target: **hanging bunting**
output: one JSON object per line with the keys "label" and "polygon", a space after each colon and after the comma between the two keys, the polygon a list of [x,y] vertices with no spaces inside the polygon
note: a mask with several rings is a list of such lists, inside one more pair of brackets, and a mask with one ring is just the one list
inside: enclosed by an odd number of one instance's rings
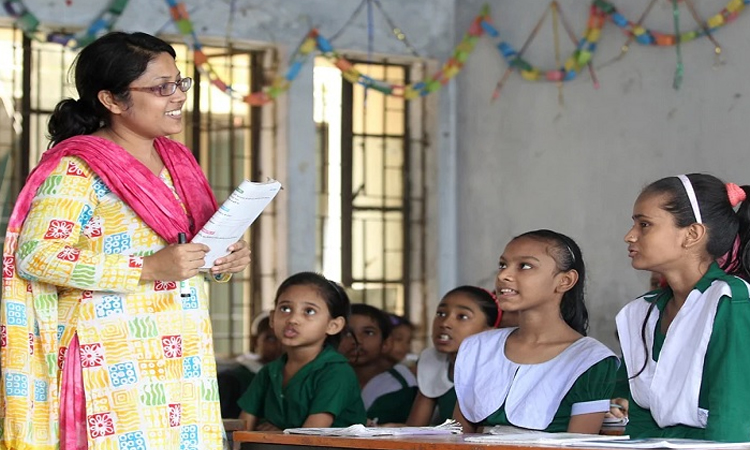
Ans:
{"label": "hanging bunting", "polygon": [[[636,42],[643,45],[668,46],[675,46],[678,40],[684,43],[706,36],[710,37],[713,32],[736,19],[744,9],[746,5],[750,4],[750,0],[730,0],[720,12],[710,17],[705,22],[697,16],[694,6],[690,5],[691,12],[695,20],[700,25],[699,29],[673,34],[659,32],[647,29],[641,25],[643,20],[650,10],[652,3],[638,22],[632,22],[620,13],[612,3],[606,0],[594,0],[592,6],[598,9],[608,16],[612,22],[621,29]],[[689,0],[684,1],[690,4]],[[714,44],[719,48],[718,44]]]}
{"label": "hanging bunting", "polygon": [[362,73],[349,61],[333,48],[329,41],[322,36],[318,34],[317,39],[318,51],[340,70],[344,78],[351,83],[355,83],[378,91],[386,95],[390,95],[410,100],[435,92],[445,85],[459,73],[469,55],[473,50],[478,40],[485,32],[490,23],[489,7],[485,5],[478,16],[473,20],[468,32],[464,35],[462,40],[455,48],[451,56],[436,73],[422,81],[406,85],[393,84],[386,81],[374,79]]}
{"label": "hanging bunting", "polygon": [[104,11],[87,27],[79,33],[67,33],[53,32],[42,35],[38,30],[40,23],[38,19],[24,4],[22,0],[4,0],[3,5],[6,12],[16,20],[16,25],[30,38],[42,42],[54,42],[73,49],[79,49],[110,31],[125,9],[129,0],[112,0]]}
{"label": "hanging bunting", "polygon": [[676,41],[675,45],[677,62],[673,82],[673,88],[678,91],[681,85],[684,73],[684,69],[681,50],[680,18],[680,14],[678,0],[672,0],[673,18]]}
{"label": "hanging bunting", "polygon": [[194,61],[197,68],[216,87],[236,100],[248,103],[254,106],[261,106],[276,99],[279,95],[288,90],[291,83],[299,73],[302,67],[316,49],[316,41],[317,31],[313,30],[305,37],[292,55],[289,61],[289,66],[285,75],[276,77],[270,86],[266,86],[260,91],[248,94],[244,94],[234,89],[231,85],[224,82],[211,64],[203,51],[203,47],[195,31],[184,3],[176,0],[166,0],[169,7],[172,19],[186,44],[194,51]]}
{"label": "hanging bunting", "polygon": [[469,30],[455,49],[452,55],[437,73],[422,81],[403,86],[372,78],[359,72],[354,65],[335,50],[330,41],[320,34],[317,29],[311,30],[296,49],[289,61],[289,68],[284,76],[277,76],[270,86],[265,87],[260,91],[244,95],[238,92],[223,81],[209,63],[202,50],[202,46],[195,32],[183,2],[175,0],[166,0],[176,27],[182,35],[187,45],[193,49],[195,62],[200,71],[206,74],[213,85],[234,98],[258,107],[272,101],[287,90],[313,52],[318,51],[338,68],[346,80],[378,91],[385,94],[412,99],[435,92],[450,81],[460,70],[489,22],[489,7],[485,4],[480,14],[473,21]]}
{"label": "hanging bunting", "polygon": [[[672,0],[675,25],[675,34],[660,33],[643,28],[642,23],[656,0],[653,0],[637,22],[628,21],[608,0],[592,0],[587,27],[582,38],[578,38],[565,18],[556,0],[551,3],[523,46],[518,52],[508,43],[502,40],[489,15],[489,7],[485,5],[449,58],[436,73],[422,81],[403,86],[372,78],[358,71],[353,64],[335,50],[331,42],[342,32],[343,28],[329,41],[315,29],[308,32],[290,58],[286,73],[276,76],[271,83],[260,91],[246,94],[237,91],[224,82],[208,61],[183,2],[176,0],[166,0],[172,21],[188,46],[194,51],[195,64],[213,85],[236,100],[259,106],[272,101],[285,92],[315,51],[319,52],[337,67],[347,81],[390,95],[413,99],[437,91],[459,73],[479,38],[485,34],[492,38],[500,54],[508,64],[508,68],[493,92],[493,99],[498,97],[503,84],[512,71],[518,71],[524,79],[531,81],[549,81],[557,83],[562,104],[562,83],[573,80],[586,66],[596,89],[599,85],[591,61],[607,19],[626,32],[629,41],[622,47],[622,54],[611,62],[621,58],[632,41],[643,45],[676,46],[678,62],[673,85],[678,89],[684,72],[680,44],[705,36],[714,44],[717,61],[722,49],[713,37],[713,32],[736,19],[750,0],[730,0],[722,10],[705,21],[700,18],[691,0],[679,0],[686,5],[693,18],[700,26],[700,30],[680,32],[677,0]],[[127,5],[129,0],[113,0],[102,14],[80,33],[49,33],[41,38],[38,18],[26,8],[22,0],[3,0],[3,5],[9,15],[16,19],[16,25],[33,39],[58,43],[76,49],[89,43],[110,30]],[[553,32],[556,68],[549,70],[538,69],[523,58],[523,54],[536,34],[549,10],[553,13]],[[383,14],[392,32],[414,55],[418,54],[403,32],[386,13],[379,0],[364,0],[344,27],[348,26],[364,7],[369,5],[368,24],[372,25],[372,3]],[[558,19],[576,47],[563,64],[560,53]],[[368,27],[368,49],[372,33]]]}
{"label": "hanging bunting", "polygon": [[[544,12],[523,45],[517,52],[511,44],[499,38],[500,34],[495,27],[488,23],[485,27],[488,35],[496,40],[496,47],[509,66],[498,82],[492,96],[493,101],[497,99],[511,72],[517,70],[527,81],[545,81],[557,83],[560,90],[563,82],[573,80],[584,68],[588,68],[594,87],[598,88],[599,84],[593,69],[592,58],[601,35],[601,31],[606,21],[606,16],[599,10],[591,6],[587,28],[582,38],[578,39],[562,12],[557,1],[553,1]],[[557,67],[549,70],[539,69],[523,58],[523,54],[536,36],[550,11],[553,11],[553,36],[555,40]],[[576,45],[575,49],[562,65],[560,64],[559,39],[557,29],[558,17],[571,41]],[[560,102],[562,102],[562,92],[559,91]]]}

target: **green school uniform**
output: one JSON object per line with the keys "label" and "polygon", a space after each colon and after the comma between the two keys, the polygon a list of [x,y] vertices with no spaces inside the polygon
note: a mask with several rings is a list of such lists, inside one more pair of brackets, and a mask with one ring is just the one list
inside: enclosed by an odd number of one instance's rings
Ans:
{"label": "green school uniform", "polygon": [[[750,421],[747,417],[750,403],[750,390],[746,376],[750,371],[750,304],[744,284],[738,279],[728,276],[714,263],[694,288],[704,293],[715,279],[727,280],[732,288],[732,297],[723,297],[719,300],[709,342],[706,351],[699,397],[699,407],[709,411],[706,428],[701,428],[679,425],[662,428],[658,426],[648,409],[643,408],[633,401],[631,391],[627,390],[629,402],[629,421],[625,433],[634,438],[657,437],[703,439],[730,442],[750,441]],[[659,320],[656,325],[653,348],[649,351],[654,361],[658,361],[666,336],[661,331],[661,320],[666,304],[672,297],[672,291],[667,288],[654,299],[659,313]],[[736,289],[731,285],[739,282],[743,288]],[[618,377],[628,376],[625,370]]]}
{"label": "green school uniform", "polygon": [[265,366],[256,376],[249,388],[238,402],[242,410],[268,422],[281,429],[301,427],[309,415],[320,413],[329,413],[335,417],[331,427],[345,427],[355,424],[365,424],[366,416],[357,378],[347,359],[329,346],[325,346],[322,352],[312,361],[300,369],[288,382],[286,387],[282,387],[284,367],[287,361],[287,354]]}
{"label": "green school uniform", "polygon": [[443,423],[447,419],[452,418],[457,398],[452,377],[452,368],[453,364],[448,354],[439,352],[434,348],[430,347],[422,351],[419,358],[417,366],[417,380],[419,391],[421,394],[435,402],[436,409],[431,420],[437,424]]}
{"label": "green school uniform", "polygon": [[249,387],[256,374],[243,365],[237,364],[219,372],[217,377],[222,418],[238,418],[240,414],[241,409],[237,403],[238,400]]}
{"label": "green school uniform", "polygon": [[455,388],[452,388],[436,399],[437,409],[438,409],[437,420],[438,424],[445,422],[448,419],[452,419],[457,399]]}
{"label": "green school uniform", "polygon": [[[584,403],[611,398],[614,389],[615,379],[618,367],[618,360],[614,356],[602,360],[591,367],[578,378],[568,392],[563,398],[552,421],[543,432],[563,432],[567,431],[571,416],[573,405],[577,403]],[[482,425],[486,426],[503,425],[513,425],[507,418],[504,404],[498,410],[486,418]]]}
{"label": "green school uniform", "polygon": [[380,379],[387,377],[395,378],[402,388],[377,397],[367,409],[367,418],[373,420],[377,419],[377,424],[392,423],[405,423],[408,417],[417,392],[416,380],[413,380],[411,384],[407,381],[403,374],[394,368],[392,368],[377,377],[372,379],[364,389],[367,389],[371,383],[378,383]]}

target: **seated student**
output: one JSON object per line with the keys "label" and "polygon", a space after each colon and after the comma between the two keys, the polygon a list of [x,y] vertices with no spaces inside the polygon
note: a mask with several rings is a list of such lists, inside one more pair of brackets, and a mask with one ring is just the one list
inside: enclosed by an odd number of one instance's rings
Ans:
{"label": "seated student", "polygon": [[750,441],[750,425],[747,417],[750,394],[745,378],[750,370],[750,345],[746,342],[750,332],[750,229],[750,187],[724,183],[712,175],[697,173],[664,178],[649,185],[640,193],[633,207],[633,226],[624,237],[633,269],[659,271],[668,285],[659,291],[649,293],[625,306],[617,316],[617,325],[629,387],[629,421],[625,432],[633,437],[691,438],[728,442]]}
{"label": "seated student", "polygon": [[237,402],[242,395],[247,389],[256,375],[262,367],[282,355],[281,345],[270,326],[269,312],[263,312],[254,319],[251,328],[251,349],[255,352],[241,355],[236,358],[233,364],[219,371],[217,376],[222,418],[238,418],[242,411]]}
{"label": "seated student", "polygon": [[501,310],[517,312],[518,327],[486,331],[466,338],[461,345],[457,356],[454,376],[457,404],[453,417],[463,425],[464,432],[474,432],[478,425],[510,425],[522,428],[552,432],[598,433],[600,429],[614,389],[618,360],[608,347],[587,336],[588,315],[584,300],[585,267],[579,246],[567,236],[548,230],[538,230],[525,233],[511,240],[500,257],[495,289]]}
{"label": "seated student", "polygon": [[473,286],[460,286],[448,292],[440,301],[432,326],[432,340],[434,347],[427,348],[420,355],[417,366],[417,378],[419,390],[406,423],[407,426],[426,426],[435,423],[441,423],[453,416],[456,400],[456,393],[453,385],[454,373],[454,366],[459,347],[465,338],[474,334],[498,327],[502,317],[496,297],[484,289]]}
{"label": "seated student", "polygon": [[[629,400],[626,398],[629,394],[629,382],[624,365],[623,363],[619,369],[614,393],[614,397],[611,401],[610,410],[606,417],[611,417],[619,419],[623,419],[628,417]],[[666,279],[659,273],[651,270],[649,281],[649,295],[660,289],[667,287]],[[619,333],[615,330],[615,337],[619,343]]]}
{"label": "seated student", "polygon": [[344,336],[340,350],[349,360],[357,376],[362,392],[362,397],[367,412],[368,424],[405,423],[416,394],[416,379],[409,369],[399,363],[388,369],[383,368],[382,357],[388,350],[391,327],[387,314],[379,309],[365,304],[354,304],[350,321],[350,332]]}
{"label": "seated student", "polygon": [[316,273],[302,272],[291,276],[282,283],[277,291],[274,310],[271,314],[272,329],[286,352],[279,358],[263,367],[238,402],[243,411],[240,416],[246,423],[249,430],[265,431],[304,427],[345,427],[355,424],[365,424],[366,417],[356,376],[347,360],[336,351],[350,312],[350,303],[347,295],[340,286]]}
{"label": "seated student", "polygon": [[395,365],[400,363],[408,367],[414,372],[413,365],[407,358],[411,351],[411,345],[415,328],[413,324],[405,317],[394,314],[387,313],[391,323],[390,344],[388,347],[388,351],[384,353],[383,358],[385,369],[389,369]]}

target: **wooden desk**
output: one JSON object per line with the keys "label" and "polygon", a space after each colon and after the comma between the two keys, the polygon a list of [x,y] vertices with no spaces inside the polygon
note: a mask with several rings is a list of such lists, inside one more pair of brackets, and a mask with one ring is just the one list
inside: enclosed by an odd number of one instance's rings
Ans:
{"label": "wooden desk", "polygon": [[[488,448],[495,450],[528,450],[557,448],[567,450],[583,450],[575,447],[536,447],[525,445],[506,445],[464,442],[465,435],[451,435],[375,437],[349,437],[298,435],[284,434],[280,432],[260,432],[238,431],[233,434],[234,450],[248,449],[253,450],[318,450],[322,447],[332,449],[402,450],[484,450]],[[616,449],[616,443],[613,442],[612,449]]]}

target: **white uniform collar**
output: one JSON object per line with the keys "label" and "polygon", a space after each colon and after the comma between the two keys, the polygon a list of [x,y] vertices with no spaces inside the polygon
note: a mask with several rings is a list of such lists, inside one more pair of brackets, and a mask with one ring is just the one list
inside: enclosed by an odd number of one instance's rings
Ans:
{"label": "white uniform collar", "polygon": [[[732,297],[732,287],[726,282],[716,278],[704,292],[697,289],[692,290],[670,325],[657,362],[653,358],[654,335],[660,313],[656,307],[651,311],[646,327],[646,355],[641,336],[641,328],[654,295],[641,297],[625,306],[618,314],[616,320],[625,362],[627,367],[631,393],[635,402],[643,408],[649,409],[657,424],[662,428],[679,424],[700,428],[706,427],[709,412],[699,407],[699,398],[706,352],[711,337],[718,304],[723,296]],[[749,289],[747,283],[734,277],[738,281],[737,285]],[[632,378],[642,367],[642,371],[637,377]]]}
{"label": "white uniform collar", "polygon": [[543,363],[526,365],[512,362],[505,355],[505,344],[508,337],[516,328],[505,328],[483,332],[466,338],[461,344],[454,370],[454,379],[459,408],[469,421],[479,423],[504,405],[509,422],[518,427],[541,430],[546,429],[552,421],[563,399],[578,378],[591,367],[608,357],[615,356],[607,347],[592,338],[584,337],[576,341],[554,358]]}
{"label": "white uniform collar", "polygon": [[417,367],[417,378],[419,390],[425,397],[432,398],[438,398],[453,388],[454,384],[449,378],[449,370],[450,366],[449,355],[445,353],[439,352],[434,348],[430,347],[421,352]]}

